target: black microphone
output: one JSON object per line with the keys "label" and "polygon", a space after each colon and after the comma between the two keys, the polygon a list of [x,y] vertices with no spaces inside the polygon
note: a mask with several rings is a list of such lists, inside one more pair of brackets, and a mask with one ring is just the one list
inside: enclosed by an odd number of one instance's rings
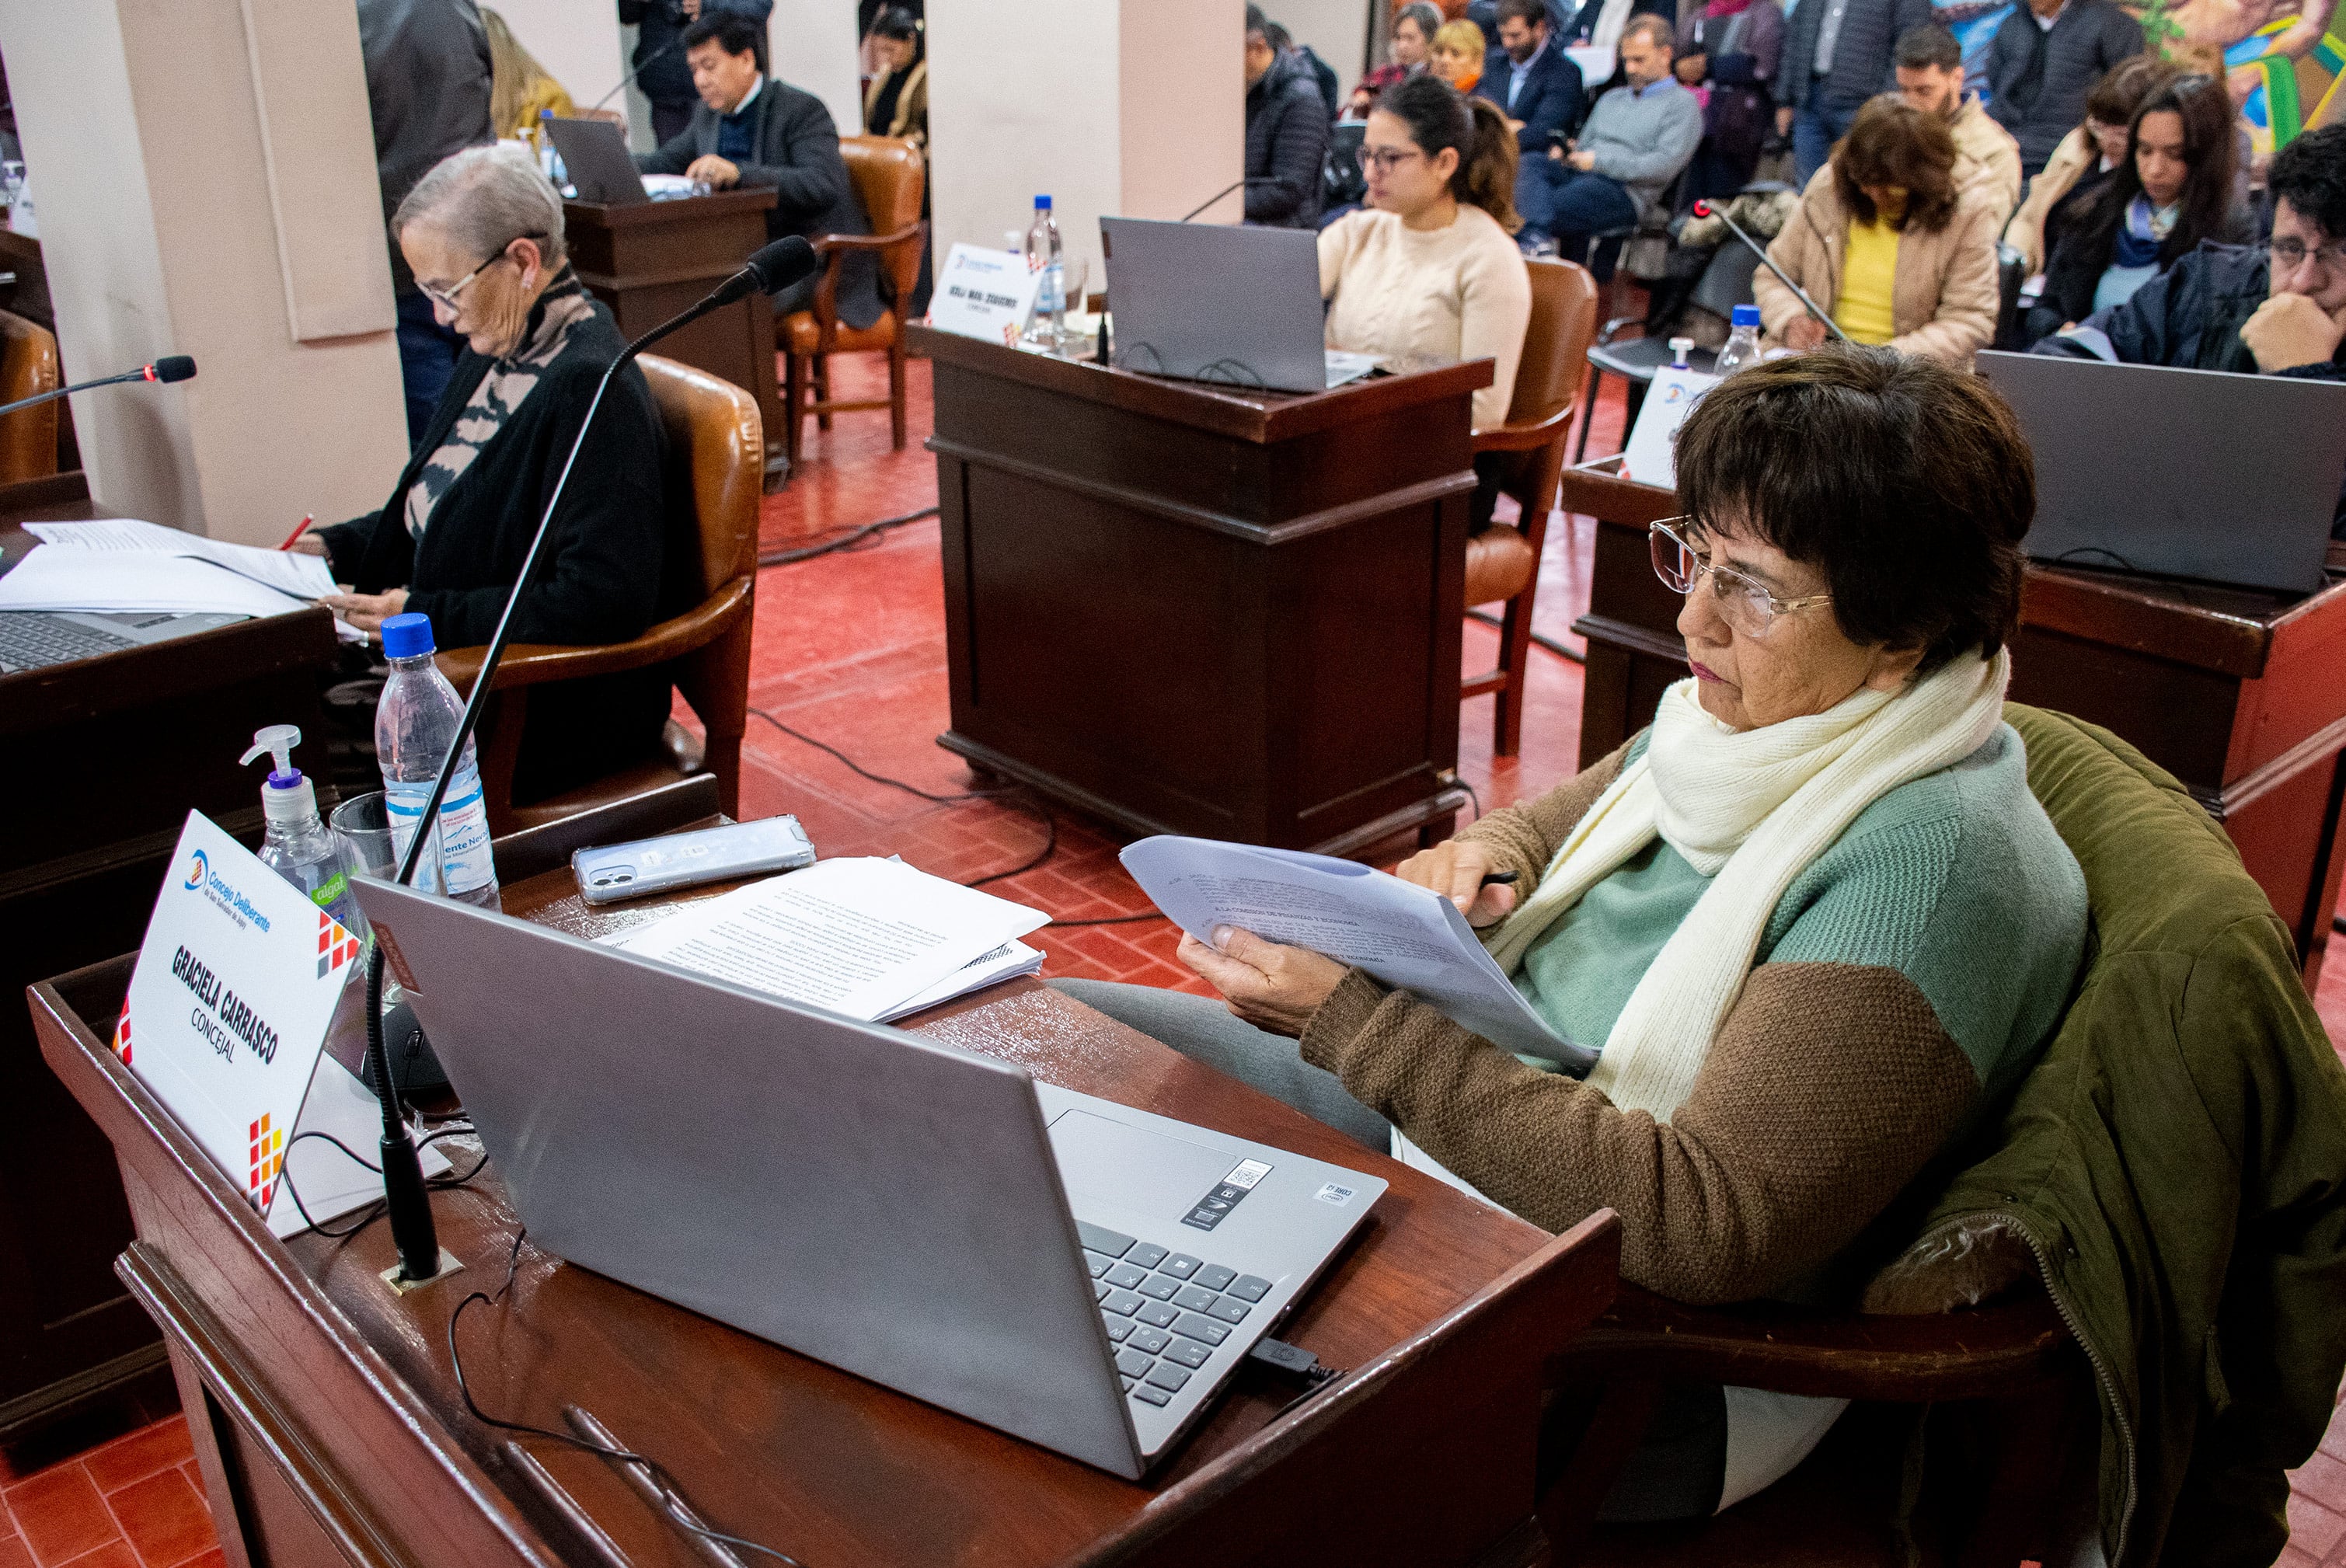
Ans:
{"label": "black microphone", "polygon": [[1795,295],[1810,315],[1846,344],[1851,341],[1825,311],[1769,257],[1766,250],[1730,217],[1725,209],[1708,200],[1698,200],[1691,209],[1696,218],[1716,217]]}
{"label": "black microphone", "polygon": [[1233,183],[1201,203],[1177,221],[1186,222],[1194,219],[1201,212],[1232,192],[1247,188],[1264,185],[1289,185],[1292,182],[1272,177],[1248,177]]}
{"label": "black microphone", "polygon": [[614,87],[590,107],[589,113],[602,109],[615,97],[638,78],[642,70],[682,47],[683,40],[680,33],[678,36],[635,65]]}
{"label": "black microphone", "polygon": [[[421,824],[434,824],[464,749],[473,735],[512,633],[515,610],[531,581],[567,484],[608,386],[616,374],[648,347],[702,317],[758,290],[778,290],[811,274],[821,260],[806,239],[790,235],[755,251],[743,268],[694,306],[633,340],[601,375],[502,611],[450,747],[418,819]],[[399,1110],[402,1095],[385,1039],[382,995],[385,952],[378,942],[369,958],[366,973],[367,1079],[380,1093],[382,1128],[379,1145],[387,1210],[403,1281],[420,1282],[438,1276],[440,1249],[419,1157]],[[398,867],[395,882],[411,885],[423,850],[438,835],[419,825]]]}
{"label": "black microphone", "polygon": [[197,372],[194,359],[184,354],[165,357],[132,372],[63,387],[0,406],[0,416],[87,390],[133,381],[174,382],[192,378]]}

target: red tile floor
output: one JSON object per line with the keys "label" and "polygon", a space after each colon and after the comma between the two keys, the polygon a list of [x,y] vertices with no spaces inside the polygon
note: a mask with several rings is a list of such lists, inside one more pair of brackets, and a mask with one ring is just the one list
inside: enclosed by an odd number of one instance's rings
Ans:
{"label": "red tile floor", "polygon": [[[933,743],[948,721],[938,537],[933,519],[894,528],[852,549],[766,570],[760,585],[752,706],[807,737],[836,747],[866,769],[935,795],[961,794],[974,784],[962,762]],[[0,1568],[156,1568],[218,1561],[182,1420],[136,1401],[32,1449],[0,1451]],[[964,881],[1024,865],[1043,847],[1044,826],[1018,797],[939,804],[863,778],[818,748],[754,718],[745,752],[743,817],[795,811],[824,854],[897,853],[928,871]],[[818,542],[865,523],[917,510],[935,501],[934,463],[918,443],[931,425],[928,367],[913,366],[910,447],[892,453],[885,414],[843,414],[830,433],[809,428],[805,463],[787,491],[766,501],[762,530],[768,552]],[[1490,697],[1463,705],[1460,770],[1489,809],[1545,789],[1575,772],[1581,683],[1578,667],[1535,647],[1520,756],[1492,758]],[[1148,908],[1114,858],[1122,840],[1102,826],[1055,809],[1058,850],[1046,863],[989,886],[1068,921],[1107,919]],[[1174,934],[1161,921],[1047,929],[1033,939],[1048,952],[1045,972],[1204,989],[1173,961]],[[2346,1415],[2340,1416],[2320,1451],[2296,1475],[2286,1568],[2346,1568]],[[1535,624],[1542,633],[1576,647],[1567,627],[1586,603],[1590,525],[1552,524]],[[2334,1041],[2346,1042],[2346,952],[2329,969],[2318,1000]],[[1617,384],[1598,410],[1592,448],[1617,446],[1623,410]],[[1496,634],[1471,622],[1464,631],[1465,668],[1489,667]],[[864,395],[879,367],[849,360],[838,367],[842,396]],[[75,1441],[111,1440],[74,1452]]]}

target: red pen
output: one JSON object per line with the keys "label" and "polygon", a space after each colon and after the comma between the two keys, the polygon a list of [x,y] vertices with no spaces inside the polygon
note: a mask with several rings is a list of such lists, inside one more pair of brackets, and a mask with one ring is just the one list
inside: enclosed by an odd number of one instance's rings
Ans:
{"label": "red pen", "polygon": [[279,547],[280,551],[289,550],[312,524],[314,521],[314,514],[305,514],[301,523],[292,533]]}

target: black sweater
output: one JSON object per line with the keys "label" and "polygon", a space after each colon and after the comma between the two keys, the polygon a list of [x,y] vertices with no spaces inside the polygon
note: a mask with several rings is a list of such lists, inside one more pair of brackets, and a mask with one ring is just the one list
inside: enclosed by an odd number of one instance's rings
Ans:
{"label": "black sweater", "polygon": [[[494,361],[467,349],[461,356],[427,430],[381,511],[321,531],[336,580],[366,594],[407,586],[406,610],[429,615],[439,649],[483,646],[489,641],[598,379],[625,344],[599,302],[524,400],[439,501],[419,545],[404,524],[407,493]],[[688,606],[697,552],[688,537],[692,514],[680,473],[668,473],[660,419],[642,372],[631,364],[613,381],[572,473],[532,586],[517,609],[514,642],[593,646],[627,641]],[[658,668],[531,688],[514,795],[516,805],[560,792],[642,759],[657,747],[669,706],[668,675]],[[541,303],[524,335],[535,334],[543,314]]]}

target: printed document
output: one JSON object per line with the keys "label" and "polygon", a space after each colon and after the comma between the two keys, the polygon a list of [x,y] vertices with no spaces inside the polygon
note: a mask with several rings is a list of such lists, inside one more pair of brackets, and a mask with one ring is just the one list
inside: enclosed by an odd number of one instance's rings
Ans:
{"label": "printed document", "polygon": [[25,530],[49,545],[64,548],[116,553],[140,553],[203,560],[305,603],[339,591],[324,557],[212,540],[180,530],[134,519],[101,519],[84,522],[27,524]]}
{"label": "printed document", "polygon": [[1555,1062],[1576,1076],[1594,1065],[1597,1054],[1553,1032],[1510,982],[1451,901],[1440,894],[1355,862],[1310,853],[1183,837],[1159,836],[1140,840],[1122,851],[1121,861],[1159,909],[1186,932],[1211,944],[1216,928],[1236,927],[1277,942],[1307,948],[1362,970],[1386,985],[1413,992],[1462,1025],[1509,1052]]}
{"label": "printed document", "polygon": [[160,554],[114,554],[46,545],[35,548],[0,579],[0,610],[182,613],[216,612],[261,616],[304,609],[310,603],[200,560]]}
{"label": "printed document", "polygon": [[884,859],[842,857],[688,905],[673,916],[634,931],[612,944],[630,952],[870,1023],[895,1013],[962,970],[1048,921],[1044,913]]}

